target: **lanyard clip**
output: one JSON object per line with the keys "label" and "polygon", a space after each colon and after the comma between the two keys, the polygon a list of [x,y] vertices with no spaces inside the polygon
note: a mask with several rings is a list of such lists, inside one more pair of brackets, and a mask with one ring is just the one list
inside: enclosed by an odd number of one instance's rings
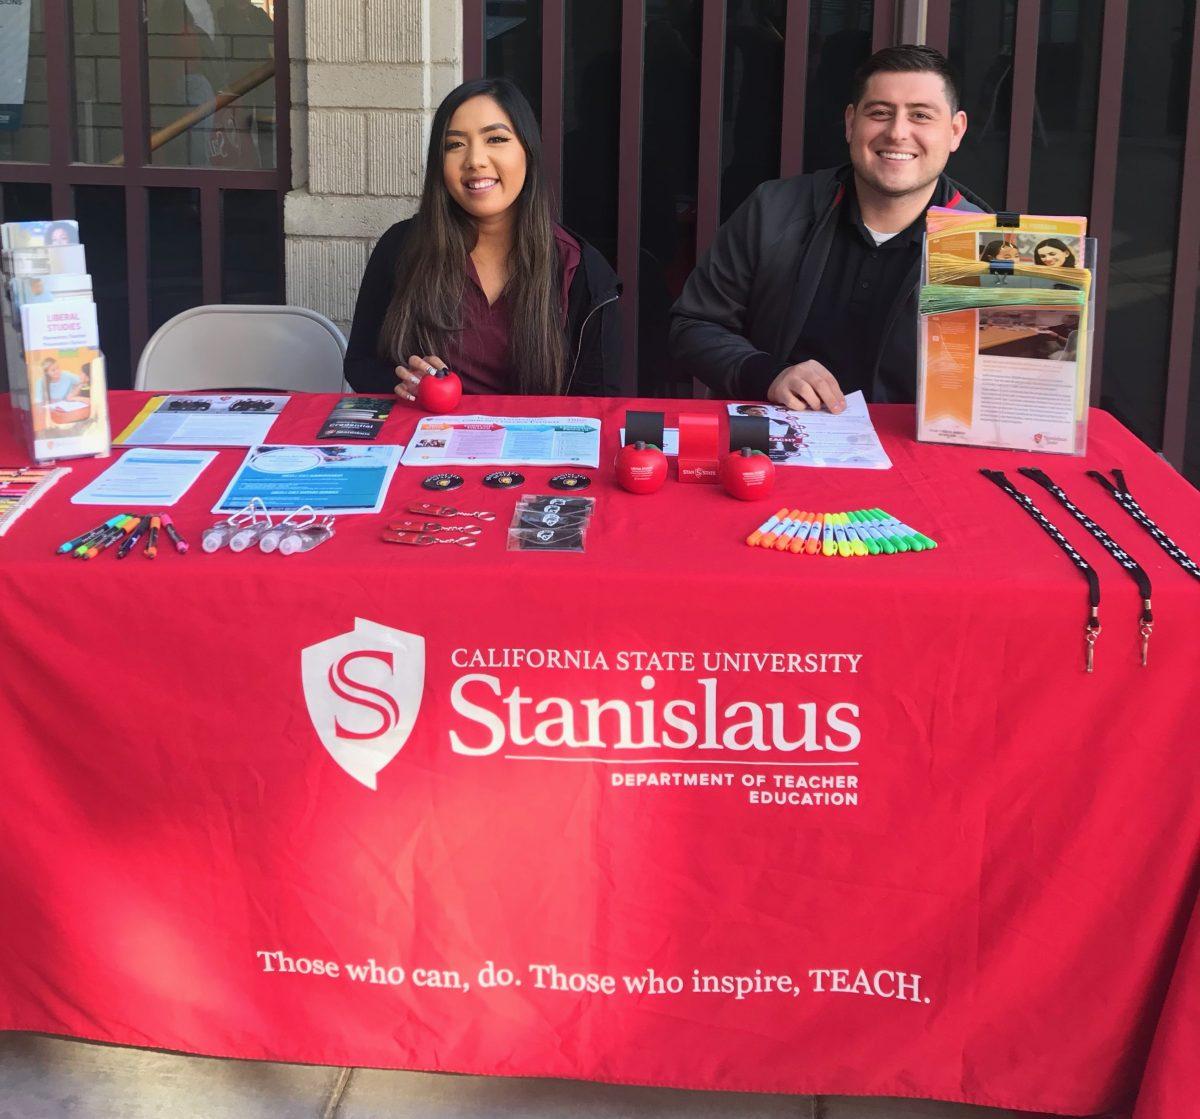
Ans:
{"label": "lanyard clip", "polygon": [[1098,608],[1094,607],[1085,628],[1086,654],[1086,672],[1090,674],[1094,671],[1094,651],[1095,645],[1102,631],[1098,615]]}

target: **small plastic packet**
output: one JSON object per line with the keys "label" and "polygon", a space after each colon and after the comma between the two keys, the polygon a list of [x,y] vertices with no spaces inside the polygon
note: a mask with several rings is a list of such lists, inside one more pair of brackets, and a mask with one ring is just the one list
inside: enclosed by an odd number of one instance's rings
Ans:
{"label": "small plastic packet", "polygon": [[517,509],[533,512],[545,512],[552,511],[562,514],[570,513],[590,516],[594,509],[595,498],[580,496],[565,496],[561,495],[523,495],[517,503]]}
{"label": "small plastic packet", "polygon": [[586,526],[581,526],[531,528],[527,527],[513,527],[508,531],[507,550],[512,551],[571,552],[585,552]]}

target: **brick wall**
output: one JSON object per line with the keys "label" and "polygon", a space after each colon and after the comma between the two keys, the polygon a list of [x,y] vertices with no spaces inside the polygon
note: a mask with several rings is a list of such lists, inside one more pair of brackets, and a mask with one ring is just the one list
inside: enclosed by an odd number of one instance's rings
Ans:
{"label": "brick wall", "polygon": [[357,291],[370,250],[380,234],[390,225],[414,212],[420,188],[429,124],[440,98],[461,80],[461,5],[455,0],[291,0],[293,185],[285,204],[287,302],[318,310],[348,332]]}

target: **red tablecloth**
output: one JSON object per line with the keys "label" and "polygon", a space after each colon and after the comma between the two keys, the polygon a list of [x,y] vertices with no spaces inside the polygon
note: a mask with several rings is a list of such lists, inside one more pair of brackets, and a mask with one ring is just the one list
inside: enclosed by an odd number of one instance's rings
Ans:
{"label": "red tablecloth", "polygon": [[[1200,590],[1083,472],[1120,465],[1147,510],[1191,553],[1200,557],[1200,496],[1106,415],[1094,414],[1087,460],[916,445],[911,408],[874,410],[895,469],[886,472],[785,469],[770,502],[738,504],[712,486],[671,483],[653,498],[623,494],[600,468],[585,555],[511,553],[503,545],[515,494],[482,488],[476,468],[450,502],[499,513],[475,550],[384,546],[377,517],[343,518],[334,540],[307,556],[199,554],[198,537],[243,451],[225,451],[173,513],[193,552],[85,563],[53,557],[54,545],[108,515],[68,499],[106,463],[86,461],[0,542],[4,776],[0,789],[0,880],[4,901],[0,1026],[236,1057],[594,1079],[703,1088],[923,1096],[1078,1115],[1141,1102],[1138,1119],[1197,1115],[1200,811],[1195,708]],[[1046,536],[976,469],[1025,465],[1044,467],[1143,563],[1153,578],[1156,627],[1147,668],[1139,667],[1135,586],[1042,490],[1033,495],[1101,573],[1104,627],[1093,676],[1083,673],[1084,581]],[[882,506],[942,542],[935,553],[850,560],[796,557],[745,548],[745,533],[781,505],[819,510]],[[627,402],[493,399],[488,411],[602,415],[606,464]],[[319,740],[310,708],[354,753],[403,745],[370,787],[338,767]],[[311,442],[333,399],[301,396],[277,420],[272,442]],[[421,496],[420,470],[399,469],[387,509]],[[416,414],[398,408],[381,438],[403,442]],[[4,415],[0,463],[24,461]],[[114,423],[132,416],[141,397],[113,394]],[[529,469],[525,493],[545,492],[550,469]]]}

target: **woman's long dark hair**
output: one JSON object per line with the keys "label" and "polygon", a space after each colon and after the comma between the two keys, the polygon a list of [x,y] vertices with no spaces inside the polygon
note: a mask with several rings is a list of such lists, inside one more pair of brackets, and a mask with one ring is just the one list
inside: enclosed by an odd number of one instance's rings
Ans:
{"label": "woman's long dark hair", "polygon": [[445,96],[432,121],[421,202],[398,262],[393,296],[383,322],[379,343],[381,356],[399,365],[411,354],[445,356],[462,329],[461,304],[468,257],[478,236],[473,220],[450,196],[443,179],[444,143],[449,123],[457,108],[473,97],[486,96],[495,100],[510,118],[527,159],[524,187],[514,203],[517,212],[505,294],[510,302],[509,359],[517,375],[517,390],[527,394],[559,394],[563,389],[565,352],[564,323],[561,295],[561,270],[555,240],[548,192],[543,178],[540,133],[530,105],[515,85],[506,79],[481,79],[464,83]]}

